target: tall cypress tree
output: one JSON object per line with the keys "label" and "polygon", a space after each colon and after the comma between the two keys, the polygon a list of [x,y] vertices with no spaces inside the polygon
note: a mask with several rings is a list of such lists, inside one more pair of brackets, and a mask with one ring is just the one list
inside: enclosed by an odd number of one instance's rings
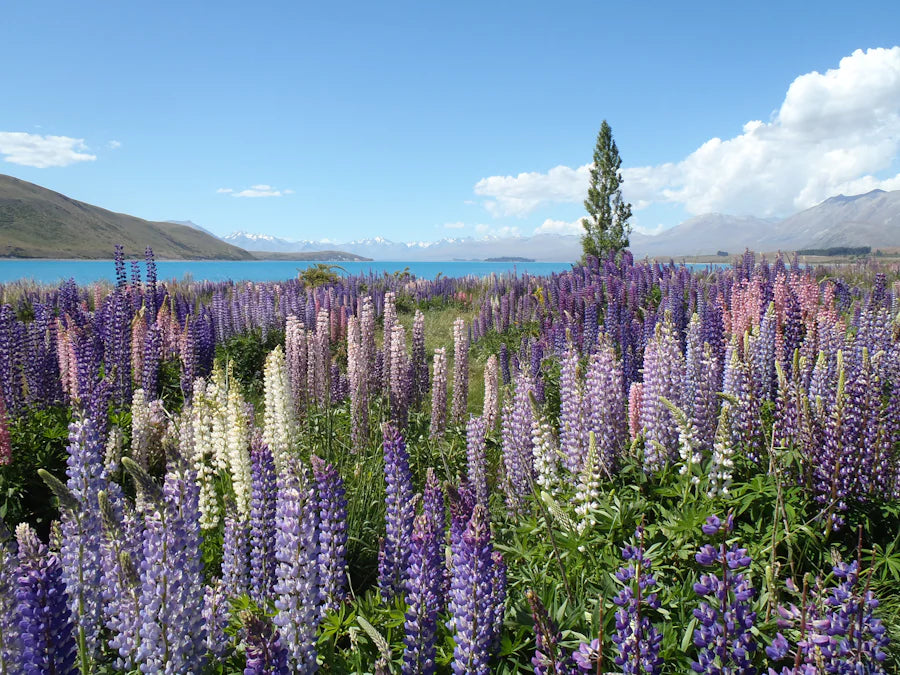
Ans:
{"label": "tall cypress tree", "polygon": [[591,180],[587,198],[583,203],[589,215],[582,219],[581,223],[585,230],[582,240],[583,252],[585,257],[590,255],[605,258],[611,252],[618,253],[628,247],[631,228],[628,221],[632,214],[630,203],[624,202],[620,189],[623,179],[620,171],[621,159],[609,125],[606,120],[603,120],[594,151],[593,162],[590,172]]}

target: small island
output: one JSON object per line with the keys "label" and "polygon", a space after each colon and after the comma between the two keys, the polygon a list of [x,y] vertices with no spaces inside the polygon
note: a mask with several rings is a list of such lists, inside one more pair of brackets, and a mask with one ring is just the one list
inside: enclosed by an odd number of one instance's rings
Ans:
{"label": "small island", "polygon": [[515,256],[503,256],[499,257],[493,257],[484,259],[484,262],[511,263],[519,263],[517,262],[527,263],[536,262],[535,259],[523,257]]}

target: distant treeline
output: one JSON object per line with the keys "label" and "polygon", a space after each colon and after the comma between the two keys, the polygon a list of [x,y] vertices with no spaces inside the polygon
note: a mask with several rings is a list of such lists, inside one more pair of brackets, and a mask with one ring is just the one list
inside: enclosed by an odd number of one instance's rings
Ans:
{"label": "distant treeline", "polygon": [[871,252],[871,246],[853,247],[842,246],[840,247],[834,247],[818,249],[802,249],[797,251],[798,255],[821,256],[858,256],[869,255]]}

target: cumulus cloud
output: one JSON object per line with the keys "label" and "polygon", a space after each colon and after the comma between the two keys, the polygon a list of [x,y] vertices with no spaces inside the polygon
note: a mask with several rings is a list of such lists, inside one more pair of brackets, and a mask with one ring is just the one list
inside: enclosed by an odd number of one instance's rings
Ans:
{"label": "cumulus cloud", "polygon": [[535,229],[534,234],[549,234],[572,235],[580,235],[584,233],[580,218],[572,222],[551,219],[547,219],[539,226]]}
{"label": "cumulus cloud", "polygon": [[122,147],[122,143],[120,141],[116,140],[111,140],[107,142],[107,147],[114,150]]}
{"label": "cumulus cloud", "polygon": [[[781,105],[769,121],[753,120],[744,124],[739,134],[727,139],[712,138],[678,162],[623,169],[623,194],[637,210],[656,202],[679,204],[692,214],[716,211],[764,216],[785,215],[810,206],[838,193],[851,194],[877,189],[900,189],[900,175],[882,177],[897,159],[900,148],[900,47],[859,50],[841,60],[837,68],[798,76],[790,85]],[[587,192],[589,165],[574,168],[558,166],[545,173],[521,173],[516,176],[493,176],[477,181],[475,193],[486,198],[485,207],[494,215],[524,216],[541,206],[557,203],[579,203]]]}
{"label": "cumulus cloud", "polygon": [[0,132],[0,153],[5,161],[15,164],[37,168],[62,167],[79,162],[96,160],[96,156],[85,152],[88,149],[83,140],[64,136],[43,135],[20,132]]}
{"label": "cumulus cloud", "polygon": [[220,194],[228,194],[233,197],[255,198],[274,197],[279,197],[285,195],[290,195],[296,192],[292,189],[278,189],[266,184],[257,184],[242,190],[237,191],[231,188],[219,188],[215,191]]}

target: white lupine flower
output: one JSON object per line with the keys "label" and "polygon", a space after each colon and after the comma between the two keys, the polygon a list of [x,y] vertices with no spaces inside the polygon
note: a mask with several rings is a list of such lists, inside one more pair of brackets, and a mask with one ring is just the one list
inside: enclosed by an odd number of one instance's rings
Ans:
{"label": "white lupine flower", "polygon": [[731,442],[730,426],[731,404],[726,402],[722,407],[715,439],[713,446],[712,462],[709,474],[709,488],[707,492],[708,497],[713,498],[717,496],[727,496],[732,482],[732,470],[734,465],[733,460],[734,448]]}
{"label": "white lupine flower", "polygon": [[488,431],[494,429],[499,416],[499,361],[496,355],[491,355],[486,364],[484,372],[484,388],[485,390],[482,414]]}
{"label": "white lupine flower", "polygon": [[593,512],[600,507],[598,501],[600,490],[600,484],[602,467],[599,461],[597,451],[596,440],[593,430],[589,434],[588,450],[584,467],[581,474],[575,497],[576,506],[575,511],[578,518],[576,528],[580,534],[595,522]]}
{"label": "white lupine flower", "polygon": [[226,453],[228,457],[233,488],[235,495],[238,512],[245,517],[249,517],[251,489],[251,466],[249,450],[250,438],[247,419],[244,410],[245,402],[237,386],[230,386],[227,393],[226,418]]}
{"label": "white lupine flower", "polygon": [[263,439],[270,448],[279,472],[284,468],[286,460],[290,453],[294,432],[292,409],[289,399],[289,390],[284,351],[278,346],[267,356],[264,369],[264,397],[265,401]]}
{"label": "white lupine flower", "polygon": [[534,465],[537,484],[543,489],[552,494],[559,493],[559,449],[557,440],[552,427],[542,415],[535,411],[532,423],[532,434]]}

